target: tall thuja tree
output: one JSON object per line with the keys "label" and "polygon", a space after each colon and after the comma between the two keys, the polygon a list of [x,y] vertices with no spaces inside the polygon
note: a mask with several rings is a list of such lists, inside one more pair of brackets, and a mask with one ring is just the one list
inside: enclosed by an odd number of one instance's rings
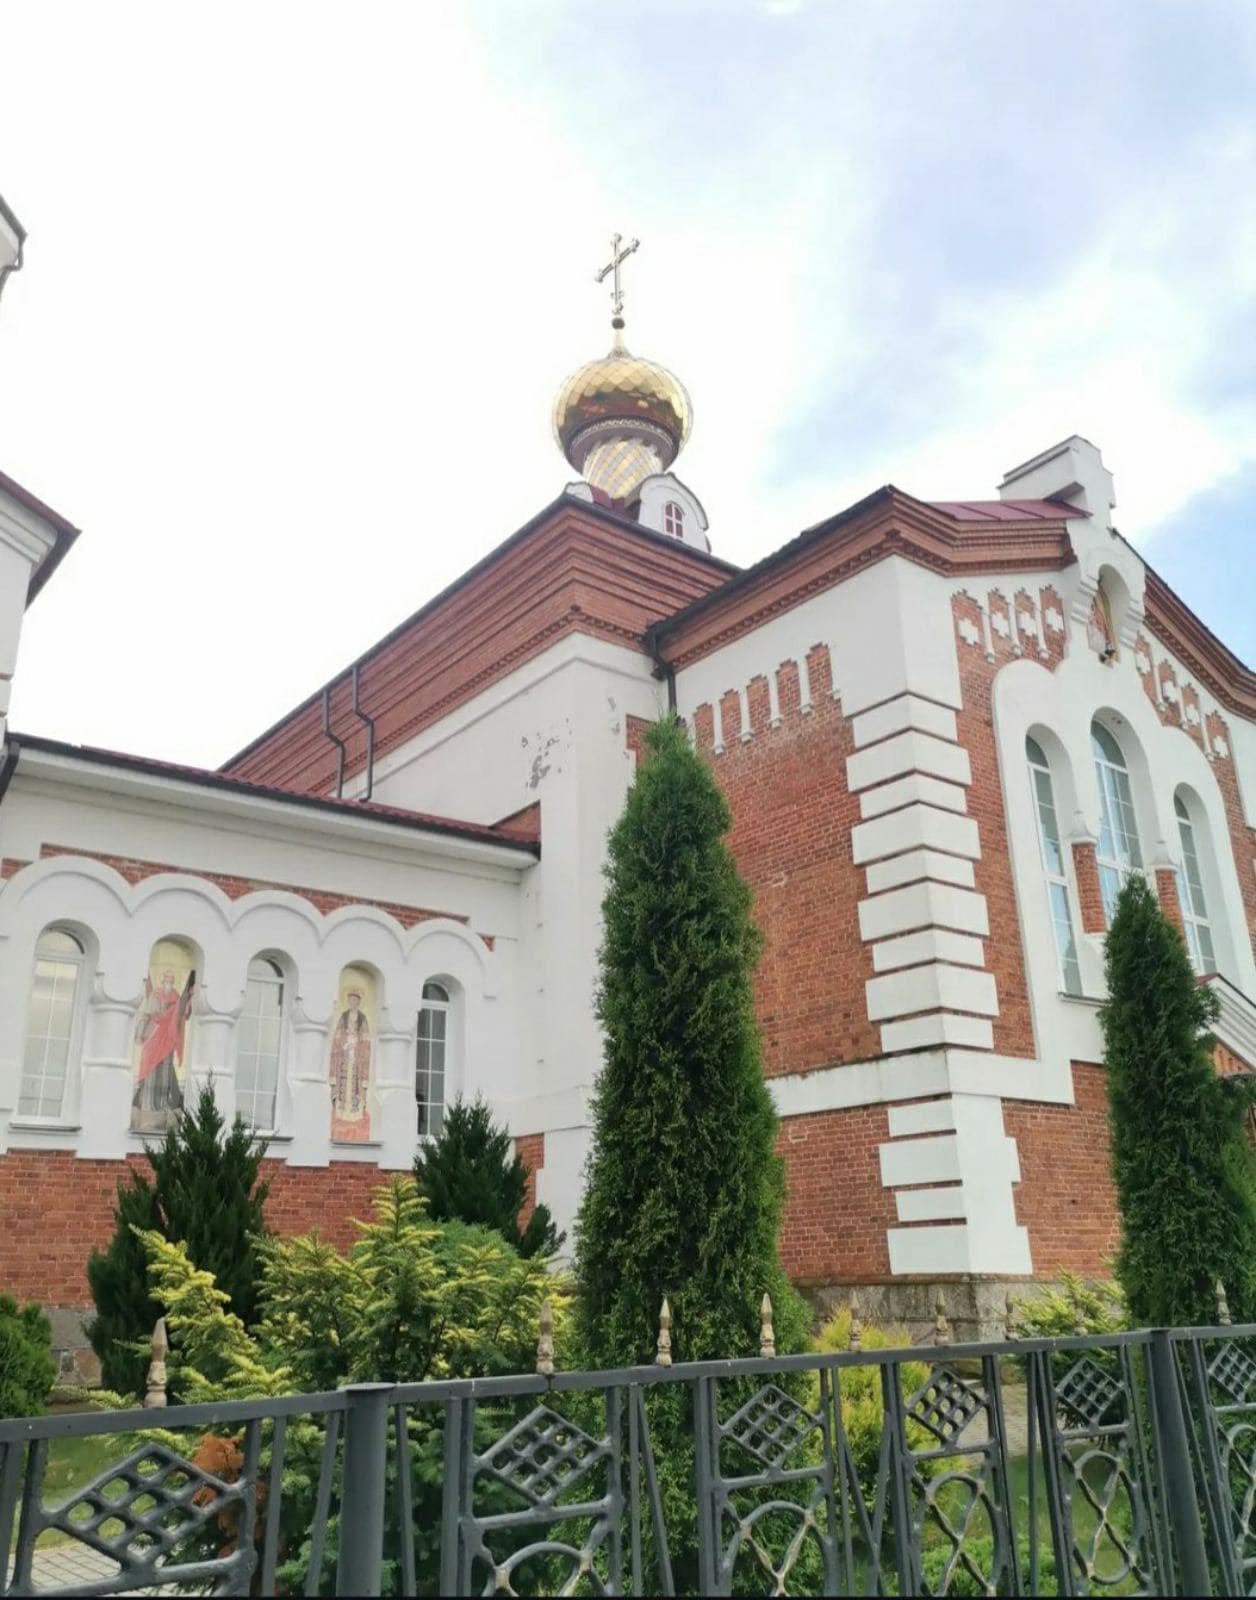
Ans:
{"label": "tall thuja tree", "polygon": [[162,1310],[150,1293],[147,1256],[135,1230],[156,1231],[172,1242],[184,1242],[193,1265],[212,1274],[220,1289],[228,1295],[230,1307],[249,1327],[258,1320],[259,1243],[266,1235],[264,1207],[269,1185],[258,1180],[265,1147],[237,1117],[229,1130],[210,1090],[203,1089],[195,1109],[178,1117],[160,1145],[145,1146],[150,1170],[132,1172],[118,1186],[114,1217],[115,1233],[105,1250],[91,1252],[86,1273],[97,1312],[86,1332],[101,1363],[104,1386],[126,1395],[143,1391],[147,1362],[143,1349]]}
{"label": "tall thuja tree", "polygon": [[1256,1167],[1244,1127],[1249,1100],[1242,1083],[1219,1078],[1211,1055],[1215,1042],[1208,1030],[1217,1015],[1217,997],[1196,982],[1183,940],[1140,875],[1123,887],[1107,940],[1106,963],[1110,998],[1100,1015],[1105,1039],[1113,1172],[1121,1218],[1117,1273],[1135,1325],[1165,1326],[1210,1323],[1215,1320],[1215,1284],[1223,1281],[1236,1320],[1256,1319]]}
{"label": "tall thuja tree", "polygon": [[577,1222],[577,1327],[586,1358],[598,1365],[621,1367],[653,1358],[662,1298],[671,1300],[676,1359],[722,1358],[757,1353],[759,1301],[771,1293],[781,1351],[803,1348],[807,1310],[784,1276],[776,1247],[784,1192],[783,1164],[773,1149],[778,1123],[763,1077],[753,1003],[753,975],[761,940],[751,915],[751,896],[723,839],[732,821],[725,799],[677,720],[668,717],[647,733],[645,760],[610,838],[597,1011],[605,1034],[605,1061],[595,1095],[586,1193]]}

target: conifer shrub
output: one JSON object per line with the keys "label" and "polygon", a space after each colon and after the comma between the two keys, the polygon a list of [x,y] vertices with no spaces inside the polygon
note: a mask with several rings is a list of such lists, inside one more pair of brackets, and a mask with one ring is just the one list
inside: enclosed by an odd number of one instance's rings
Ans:
{"label": "conifer shrub", "polygon": [[511,1148],[510,1135],[493,1121],[488,1104],[479,1096],[472,1102],[456,1101],[448,1108],[440,1134],[418,1152],[414,1166],[415,1181],[428,1202],[428,1214],[433,1221],[459,1220],[493,1229],[525,1257],[554,1257],[561,1247],[566,1235],[558,1232],[546,1205],[536,1205],[526,1226],[521,1229],[517,1219],[525,1201],[529,1168]]}
{"label": "conifer shrub", "polygon": [[229,1131],[209,1088],[202,1090],[195,1109],[180,1116],[159,1145],[144,1146],[150,1171],[134,1171],[118,1183],[113,1237],[105,1250],[92,1251],[86,1271],[96,1311],[86,1331],[101,1364],[103,1386],[124,1395],[141,1394],[146,1378],[149,1339],[161,1310],[150,1289],[147,1258],[138,1234],[149,1231],[185,1244],[190,1262],[208,1272],[246,1328],[256,1321],[259,1268],[258,1248],[267,1233],[263,1209],[269,1186],[258,1179],[265,1148],[238,1116]]}
{"label": "conifer shrub", "polygon": [[[584,1197],[576,1226],[576,1331],[581,1365],[618,1368],[653,1360],[661,1301],[667,1296],[673,1313],[673,1354],[677,1361],[756,1355],[760,1301],[766,1290],[774,1303],[777,1347],[783,1355],[804,1349],[811,1316],[780,1266],[777,1245],[784,1191],[783,1163],[774,1150],[778,1122],[763,1076],[753,1002],[753,975],[761,940],[751,915],[751,895],[724,841],[731,822],[726,801],[677,719],[669,716],[646,734],[646,757],[609,839],[597,1009],[605,1037],[604,1063],[592,1104],[593,1135]],[[650,1390],[648,1409],[678,1584],[694,1583],[693,1424],[689,1385]],[[724,1383],[720,1403],[745,1399],[737,1385]]]}
{"label": "conifer shrub", "polygon": [[32,1303],[21,1307],[9,1296],[0,1294],[0,1419],[32,1416],[41,1413],[57,1374],[57,1365],[51,1349],[51,1323],[39,1306]]}
{"label": "conifer shrub", "polygon": [[1134,875],[1122,889],[1107,939],[1106,968],[1110,998],[1100,1013],[1105,1042],[1113,1173],[1122,1224],[1115,1270],[1135,1326],[1199,1325],[1215,1322],[1215,1284],[1223,1281],[1236,1322],[1256,1319],[1256,1168],[1244,1128],[1249,1101],[1244,1084],[1219,1078],[1211,1055],[1216,1042],[1208,1031],[1219,1010],[1215,995],[1196,981],[1184,943],[1143,877]]}
{"label": "conifer shrub", "polygon": [[[357,1223],[358,1239],[343,1253],[312,1235],[268,1240],[261,1246],[260,1321],[248,1330],[210,1274],[193,1265],[185,1248],[153,1230],[139,1238],[172,1343],[172,1370],[188,1403],[327,1391],[347,1382],[405,1382],[529,1371],[534,1365],[541,1301],[554,1304],[557,1345],[565,1343],[567,1297],[563,1280],[549,1272],[542,1258],[524,1259],[492,1229],[470,1223],[432,1223],[412,1178],[397,1178],[375,1192],[372,1221]],[[286,1436],[280,1540],[280,1592],[305,1592],[325,1423],[318,1417],[292,1417]],[[418,1593],[437,1593],[444,1465],[443,1406],[411,1406],[407,1419]],[[198,1458],[231,1475],[240,1471],[242,1434],[210,1434],[201,1441]],[[232,1547],[233,1526],[208,1528],[178,1555],[185,1560],[210,1558]],[[477,1449],[506,1431],[515,1412],[486,1401],[477,1408]],[[387,1522],[383,1593],[400,1593],[398,1528],[392,1515]],[[328,1522],[321,1593],[334,1572],[340,1527],[335,1512]],[[386,1503],[395,1506],[398,1453],[390,1439]],[[263,1436],[262,1480],[269,1466],[269,1437]],[[171,1447],[185,1452],[188,1442],[169,1438]]]}

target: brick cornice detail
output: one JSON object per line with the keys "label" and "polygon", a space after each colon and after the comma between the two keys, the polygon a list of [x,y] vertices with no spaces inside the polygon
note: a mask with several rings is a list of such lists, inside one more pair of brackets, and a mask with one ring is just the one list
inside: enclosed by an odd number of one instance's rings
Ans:
{"label": "brick cornice detail", "polygon": [[809,531],[766,562],[722,586],[726,591],[651,629],[652,639],[672,668],[684,668],[820,592],[836,586],[860,570],[896,554],[943,575],[1059,570],[1075,560],[1065,520],[1007,520],[991,524],[963,521],[889,487],[842,516]]}
{"label": "brick cornice detail", "polygon": [[[644,652],[643,630],[727,581],[730,568],[691,551],[590,515],[573,501],[507,545],[469,577],[378,645],[361,663],[361,706],[377,721],[377,759],[566,636],[577,632]],[[309,792],[329,792],[335,780],[335,750],[323,734],[321,693],[305,703],[224,768],[230,775]],[[361,772],[365,762],[365,731],[352,713],[350,675],[346,671],[332,684],[332,726],[348,746],[347,776]]]}
{"label": "brick cornice detail", "polygon": [[1229,709],[1249,718],[1256,719],[1256,674],[1242,663],[1200,620],[1154,571],[1148,569],[1145,596],[1145,621],[1150,632],[1206,685],[1217,699]]}

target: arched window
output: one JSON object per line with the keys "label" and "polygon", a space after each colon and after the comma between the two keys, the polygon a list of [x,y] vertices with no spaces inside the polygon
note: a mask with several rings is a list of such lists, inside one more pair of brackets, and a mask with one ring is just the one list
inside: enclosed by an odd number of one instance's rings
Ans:
{"label": "arched window", "polygon": [[1195,971],[1201,974],[1214,973],[1217,968],[1210,918],[1208,912],[1195,827],[1183,795],[1179,792],[1175,795],[1174,806],[1184,863],[1177,876],[1177,886],[1187,945]]}
{"label": "arched window", "polygon": [[278,1092],[282,1059],[285,989],[283,972],[275,960],[259,956],[249,963],[244,1002],[237,1028],[236,1099],[238,1113],[246,1123],[259,1131],[273,1131],[277,1128]]}
{"label": "arched window", "polygon": [[1111,924],[1120,889],[1131,874],[1143,867],[1128,769],[1120,747],[1110,732],[1096,720],[1091,726],[1092,748],[1100,797],[1100,832],[1097,849],[1097,860],[1101,891],[1107,922]]}
{"label": "arched window", "polygon": [[40,936],[36,948],[18,1111],[20,1117],[60,1118],[64,1111],[77,1013],[78,988],[85,955],[84,947],[75,936],[61,929],[48,928]]}
{"label": "arched window", "polygon": [[1050,768],[1042,746],[1033,737],[1026,737],[1026,752],[1038,823],[1039,842],[1064,993],[1081,994],[1081,980],[1069,898],[1065,857],[1061,843]]}
{"label": "arched window", "polygon": [[450,998],[448,990],[440,983],[430,981],[424,984],[417,1026],[415,1091],[417,1106],[417,1128],[420,1135],[438,1136],[443,1126]]}
{"label": "arched window", "polygon": [[664,533],[682,540],[684,536],[684,510],[679,504],[673,501],[668,501],[664,507]]}

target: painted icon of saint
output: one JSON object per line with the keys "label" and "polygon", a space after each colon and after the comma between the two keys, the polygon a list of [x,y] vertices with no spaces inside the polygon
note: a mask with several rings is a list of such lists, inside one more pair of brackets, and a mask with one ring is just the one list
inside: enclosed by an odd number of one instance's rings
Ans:
{"label": "painted icon of saint", "polygon": [[344,995],[347,1003],[336,1024],[332,1038],[330,1068],[332,1104],[332,1139],[363,1140],[369,1138],[369,1121],[367,1099],[369,1085],[372,1043],[370,1022],[362,1004],[363,997],[360,991],[352,988]]}
{"label": "painted icon of saint", "polygon": [[145,977],[144,994],[137,1020],[135,1037],[139,1053],[132,1113],[132,1128],[142,1132],[164,1132],[185,1106],[180,1076],[185,1064],[187,1029],[196,979],[195,969],[190,971],[181,991],[173,969],[166,967],[155,987],[150,976]]}
{"label": "painted icon of saint", "polygon": [[1087,622],[1087,638],[1090,648],[1105,662],[1110,661],[1116,654],[1111,618],[1107,600],[1102,590],[1097,590],[1092,599],[1090,612]]}

